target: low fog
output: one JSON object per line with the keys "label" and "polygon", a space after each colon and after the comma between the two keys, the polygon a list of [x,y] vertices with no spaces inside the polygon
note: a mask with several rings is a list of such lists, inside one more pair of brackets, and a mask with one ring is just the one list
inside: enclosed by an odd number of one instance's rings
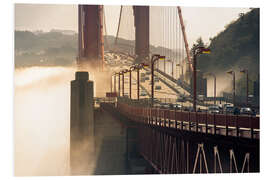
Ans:
{"label": "low fog", "polygon": [[51,68],[31,67],[33,68],[21,69],[16,69],[14,77],[15,92],[14,99],[14,126],[15,140],[15,176],[50,175],[66,175],[69,171],[69,139],[70,93],[70,80],[74,78],[75,69],[57,67]]}
{"label": "low fog", "polygon": [[[70,81],[75,79],[75,68],[53,67],[33,67],[27,68],[15,69],[14,80],[14,86],[15,90],[14,97],[14,144],[15,152],[14,156],[15,162],[15,176],[33,176],[56,175],[69,175],[69,148],[70,114]],[[97,73],[92,70],[88,70],[90,74],[89,80],[97,79],[101,81],[94,84],[101,84],[101,83],[110,85],[110,81],[107,82],[105,77],[97,77]],[[101,95],[107,90],[102,87],[97,91],[97,87],[95,85],[95,92]],[[96,78],[92,78],[91,74],[95,74]]]}

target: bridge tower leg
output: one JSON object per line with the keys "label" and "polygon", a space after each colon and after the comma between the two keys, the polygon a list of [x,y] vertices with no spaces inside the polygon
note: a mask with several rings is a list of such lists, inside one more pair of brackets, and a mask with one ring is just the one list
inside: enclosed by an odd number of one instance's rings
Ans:
{"label": "bridge tower leg", "polygon": [[137,56],[136,62],[140,62],[145,58],[149,56],[149,6],[133,6],[134,14],[135,32],[135,53]]}
{"label": "bridge tower leg", "polygon": [[89,165],[90,162],[94,162],[93,158],[94,156],[94,118],[93,113],[94,115],[93,92],[93,82],[89,81],[89,77],[88,72],[76,72],[76,79],[71,82],[71,98],[70,131],[70,169],[71,175],[85,175],[89,173],[91,168]]}
{"label": "bridge tower leg", "polygon": [[81,67],[89,65],[92,66],[99,66],[99,67],[103,66],[104,51],[103,32],[103,6],[101,5],[79,5],[78,8],[78,55],[77,64]]}

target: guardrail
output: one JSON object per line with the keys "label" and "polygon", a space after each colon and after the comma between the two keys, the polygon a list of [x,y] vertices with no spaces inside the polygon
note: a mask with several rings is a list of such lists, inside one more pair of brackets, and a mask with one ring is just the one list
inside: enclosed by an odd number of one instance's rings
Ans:
{"label": "guardrail", "polygon": [[127,103],[118,102],[116,107],[114,107],[117,111],[126,116],[130,119],[130,120],[155,126],[185,130],[204,133],[209,134],[241,137],[254,139],[256,134],[256,138],[259,139],[260,118],[252,116],[244,116],[221,114],[210,114],[206,112],[188,112],[176,110],[170,110],[155,108],[151,108],[134,106],[126,104]]}

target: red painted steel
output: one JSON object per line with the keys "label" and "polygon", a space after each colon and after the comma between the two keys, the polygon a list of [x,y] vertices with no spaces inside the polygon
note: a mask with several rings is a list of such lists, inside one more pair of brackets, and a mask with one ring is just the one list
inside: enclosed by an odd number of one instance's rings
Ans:
{"label": "red painted steel", "polygon": [[119,111],[130,116],[132,120],[144,119],[145,122],[153,124],[155,121],[160,122],[162,126],[168,126],[170,121],[170,127],[176,127],[172,125],[175,120],[179,123],[180,122],[188,122],[194,124],[198,123],[198,125],[203,124],[209,126],[209,125],[229,127],[233,127],[237,129],[244,128],[259,129],[259,117],[247,116],[226,115],[224,114],[210,114],[203,112],[188,112],[176,110],[177,111],[156,108],[140,107],[133,106],[118,102],[118,106]]}
{"label": "red painted steel", "polygon": [[[184,126],[179,126],[179,123],[192,124],[192,128],[185,128],[185,130],[189,129],[194,132],[194,129],[199,132],[203,132],[198,124],[204,124],[207,128],[207,126],[212,130],[206,133],[216,134],[221,126],[226,127],[230,126],[234,127],[234,135],[240,136],[241,128],[252,128],[259,127],[259,117],[238,116],[217,114],[208,114],[204,112],[186,112],[176,111],[154,108],[134,106],[119,102],[117,103],[117,111],[129,119],[141,123],[136,126],[138,133],[138,151],[151,165],[156,171],[162,174],[187,173],[191,173],[190,169],[193,168],[193,173],[197,166],[200,170],[197,172],[204,173],[208,173],[208,167],[205,155],[205,152],[203,144],[198,144],[197,154],[191,153],[195,150],[189,139],[174,136],[166,131],[160,131],[159,128],[152,128],[152,126],[165,126],[168,128],[175,128],[175,125],[169,126],[169,121],[173,121],[176,119],[179,128]],[[253,129],[251,129],[251,138],[253,138]],[[246,161],[243,165],[242,170],[243,170],[245,166]],[[109,104],[105,106],[109,106],[113,107],[114,106]],[[249,173],[249,168],[245,171]],[[249,158],[247,164],[249,165]]]}

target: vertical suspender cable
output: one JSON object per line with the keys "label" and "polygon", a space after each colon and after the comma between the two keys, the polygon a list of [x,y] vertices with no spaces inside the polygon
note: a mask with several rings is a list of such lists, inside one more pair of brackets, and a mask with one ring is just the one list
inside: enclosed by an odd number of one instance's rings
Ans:
{"label": "vertical suspender cable", "polygon": [[122,11],[123,6],[121,5],[119,18],[118,25],[118,27],[116,36],[114,46],[116,47],[117,42],[118,38],[120,25],[121,21]]}

